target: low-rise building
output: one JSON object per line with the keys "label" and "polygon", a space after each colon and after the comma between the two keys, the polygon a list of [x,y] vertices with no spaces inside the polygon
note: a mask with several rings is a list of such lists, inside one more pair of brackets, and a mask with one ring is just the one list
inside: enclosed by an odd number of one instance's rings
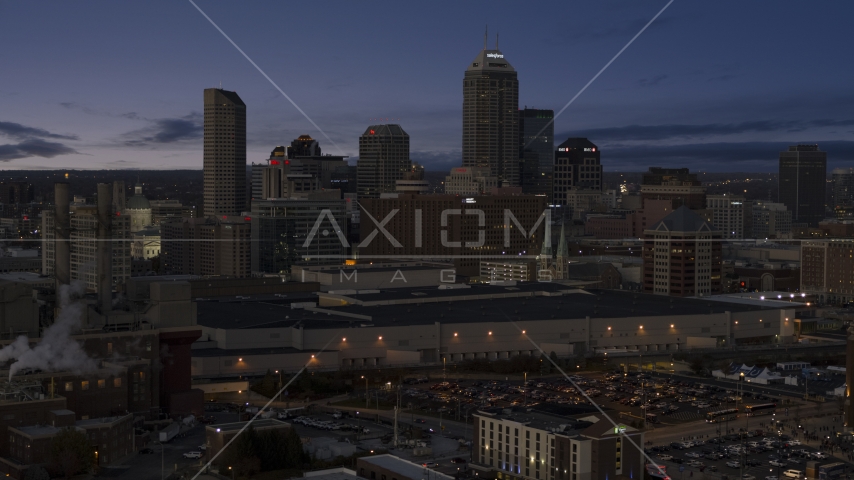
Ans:
{"label": "low-rise building", "polygon": [[[212,458],[218,454],[232,438],[233,438],[245,427],[248,422],[236,422],[232,423],[220,424],[206,426],[205,431],[205,442],[206,448],[205,452],[208,458]],[[283,431],[291,428],[291,424],[274,419],[258,419],[252,422],[252,428],[257,432],[271,430],[278,430]]]}
{"label": "low-rise building", "polygon": [[520,411],[515,410],[479,411],[474,414],[474,435],[471,469],[482,472],[487,478],[546,480],[606,480],[621,477],[630,478],[642,478],[644,470],[644,455],[640,449],[644,444],[644,434],[642,430],[621,424],[613,424],[609,418],[601,415],[592,415],[578,419],[532,411]]}
{"label": "low-rise building", "polygon": [[[359,477],[370,480],[425,480],[425,468],[421,465],[390,454],[384,454],[358,458],[356,462],[356,470]],[[434,470],[429,470],[429,476],[430,480],[453,480],[454,477],[439,472]]]}
{"label": "low-rise building", "polygon": [[445,179],[444,188],[445,193],[450,195],[471,196],[481,195],[489,192],[494,188],[498,187],[498,178],[491,175],[489,167],[454,167]]}
{"label": "low-rise building", "polygon": [[51,423],[9,428],[10,457],[17,463],[24,465],[47,463],[53,438],[65,428],[76,429],[86,435],[95,454],[95,466],[109,465],[132,453],[133,441],[133,414],[74,421],[74,412],[67,410],[50,411]]}

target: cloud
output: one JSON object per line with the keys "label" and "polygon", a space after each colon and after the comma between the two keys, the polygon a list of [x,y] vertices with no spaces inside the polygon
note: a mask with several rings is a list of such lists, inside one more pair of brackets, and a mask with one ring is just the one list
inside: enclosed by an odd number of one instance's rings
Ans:
{"label": "cloud", "polygon": [[10,144],[0,145],[0,161],[6,162],[18,159],[36,156],[44,158],[52,158],[60,155],[75,154],[79,154],[76,150],[61,143],[51,142],[36,138],[32,138],[23,141],[17,144]]}
{"label": "cloud", "polygon": [[60,102],[59,105],[70,110],[77,110],[90,115],[100,116],[119,117],[135,120],[149,120],[139,116],[136,112],[131,112],[120,114],[115,114],[108,112],[99,110],[73,102]]}
{"label": "cloud", "polygon": [[462,164],[462,151],[441,152],[421,151],[410,152],[411,161],[421,164],[427,170],[449,170],[450,168],[458,166]]}
{"label": "cloud", "polygon": [[26,140],[34,137],[39,138],[47,138],[69,140],[76,140],[79,138],[74,135],[64,135],[52,133],[44,129],[26,126],[19,123],[0,121],[0,134],[13,138],[21,140]]}
{"label": "cloud", "polygon": [[788,146],[802,143],[813,144],[818,143],[820,149],[828,154],[828,171],[850,158],[854,157],[854,141],[834,140],[835,141],[749,142],[733,142],[699,143],[672,145],[630,145],[614,146],[602,149],[602,162],[607,170],[644,170],[649,166],[676,166],[709,171],[777,171],[780,152],[787,150]]}
{"label": "cloud", "polygon": [[168,144],[197,139],[202,136],[203,130],[200,114],[194,112],[184,117],[150,120],[150,126],[122,134],[122,145],[134,147],[151,146],[161,144]]}
{"label": "cloud", "polygon": [[648,141],[741,134],[751,132],[801,132],[813,128],[841,126],[854,126],[854,119],[833,120],[829,119],[819,119],[802,121],[784,120],[760,120],[737,123],[688,124],[634,125],[583,130],[558,134],[555,138],[578,137],[585,137],[594,142],[624,141]]}
{"label": "cloud", "polygon": [[[567,28],[566,24],[559,24],[554,28],[555,36],[549,37],[545,39],[548,44],[563,46],[567,44],[577,44],[581,42],[612,38],[630,38],[634,35],[649,22],[648,18],[643,19],[639,18],[634,20],[623,22],[572,22],[572,28]],[[657,31],[670,24],[674,21],[673,17],[664,15],[660,17],[647,29],[646,34],[652,31]]]}
{"label": "cloud", "polygon": [[655,86],[662,82],[664,80],[668,78],[668,75],[664,74],[660,74],[650,78],[644,78],[637,81],[637,84],[642,87]]}

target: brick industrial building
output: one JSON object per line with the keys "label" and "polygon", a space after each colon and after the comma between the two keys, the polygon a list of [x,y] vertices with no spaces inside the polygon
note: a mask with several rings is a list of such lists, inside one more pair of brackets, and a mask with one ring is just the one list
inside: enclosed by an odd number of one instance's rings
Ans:
{"label": "brick industrial building", "polygon": [[645,232],[643,256],[643,279],[644,291],[660,295],[683,296],[707,296],[721,293],[721,233],[686,206],[682,206]]}
{"label": "brick industrial building", "polygon": [[827,239],[825,240],[809,240],[801,242],[801,292],[814,296],[820,304],[840,305],[854,301],[854,239]]}
{"label": "brick industrial building", "polygon": [[193,275],[218,275],[242,278],[251,276],[251,225],[249,220],[243,217],[227,217],[185,218],[175,221],[161,223],[161,248],[162,268],[166,273]]}

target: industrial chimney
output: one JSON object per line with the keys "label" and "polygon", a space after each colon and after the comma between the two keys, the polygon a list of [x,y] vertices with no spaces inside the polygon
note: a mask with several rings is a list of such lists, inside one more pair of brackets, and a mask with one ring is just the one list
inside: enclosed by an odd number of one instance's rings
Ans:
{"label": "industrial chimney", "polygon": [[60,285],[66,285],[70,284],[70,218],[69,195],[69,184],[65,182],[56,182],[55,187],[54,237],[55,239],[55,257],[54,272],[57,290]]}
{"label": "industrial chimney", "polygon": [[98,303],[101,313],[105,314],[111,310],[112,306],[112,218],[113,214],[112,207],[112,185],[107,183],[98,183],[97,188],[97,205],[98,221],[97,244],[97,259]]}

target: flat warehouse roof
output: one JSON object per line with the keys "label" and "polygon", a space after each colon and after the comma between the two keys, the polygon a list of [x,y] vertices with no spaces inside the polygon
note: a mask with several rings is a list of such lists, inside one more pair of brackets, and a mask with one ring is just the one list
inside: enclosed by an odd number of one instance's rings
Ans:
{"label": "flat warehouse roof", "polygon": [[396,289],[379,293],[346,295],[340,297],[363,299],[367,297],[396,297],[402,300],[362,305],[358,304],[310,309],[292,309],[289,304],[276,304],[265,302],[228,303],[220,302],[199,302],[198,307],[198,324],[208,327],[229,329],[286,328],[299,324],[307,329],[377,327],[423,325],[432,325],[436,323],[474,323],[512,321],[557,320],[595,318],[669,317],[674,316],[721,314],[727,311],[734,313],[763,310],[767,311],[780,310],[780,304],[730,303],[717,299],[681,298],[613,290],[579,290],[556,284],[528,283],[514,287],[492,286],[481,286],[465,289],[439,290],[435,288]]}

